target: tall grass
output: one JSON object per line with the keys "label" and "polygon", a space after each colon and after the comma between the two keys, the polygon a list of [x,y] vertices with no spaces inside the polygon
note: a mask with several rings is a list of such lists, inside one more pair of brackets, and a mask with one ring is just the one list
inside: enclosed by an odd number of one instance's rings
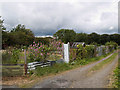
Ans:
{"label": "tall grass", "polygon": [[[118,63],[118,67],[116,67],[116,69],[114,71],[114,76],[113,74],[114,78],[113,87],[115,88],[119,88],[120,90],[120,57],[119,55]],[[119,53],[120,53],[120,52],[119,51]]]}

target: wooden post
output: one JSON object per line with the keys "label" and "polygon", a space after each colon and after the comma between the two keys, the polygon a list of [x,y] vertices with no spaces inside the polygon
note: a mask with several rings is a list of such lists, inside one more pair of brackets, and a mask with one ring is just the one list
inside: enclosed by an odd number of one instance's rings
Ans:
{"label": "wooden post", "polygon": [[26,76],[27,73],[27,64],[26,53],[26,49],[24,50],[25,62],[24,66],[25,74]]}

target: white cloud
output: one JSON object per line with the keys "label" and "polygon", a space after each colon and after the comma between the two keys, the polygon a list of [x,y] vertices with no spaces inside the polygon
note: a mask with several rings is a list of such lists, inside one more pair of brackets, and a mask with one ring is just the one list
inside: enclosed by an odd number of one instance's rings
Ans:
{"label": "white cloud", "polygon": [[[10,29],[10,27],[13,27],[18,24],[25,24],[26,27],[31,29],[36,35],[46,35],[55,33],[58,29],[65,28],[73,29],[77,32],[83,32],[90,33],[94,31],[94,32],[103,33],[110,33],[117,32],[117,20],[118,16],[117,11],[117,3],[109,2],[74,2],[74,0],[71,4],[71,2],[36,2],[32,3],[28,2],[20,3],[1,3],[0,8],[0,14],[5,20],[6,27],[10,26],[9,27],[8,29]],[[109,30],[111,26],[114,27],[112,31],[110,32]]]}
{"label": "white cloud", "polygon": [[109,29],[109,30],[113,30],[114,28],[112,25]]}

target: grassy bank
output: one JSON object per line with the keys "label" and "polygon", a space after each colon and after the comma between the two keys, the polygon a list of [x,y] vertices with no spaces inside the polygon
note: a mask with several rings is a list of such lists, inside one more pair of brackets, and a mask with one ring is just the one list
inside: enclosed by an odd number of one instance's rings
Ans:
{"label": "grassy bank", "polygon": [[118,54],[117,52],[112,55],[112,56],[105,60],[99,63],[90,69],[90,73],[92,71],[94,71],[98,70],[102,68],[109,63],[111,63]]}
{"label": "grassy bank", "polygon": [[[120,88],[120,57],[119,55],[118,63],[118,67],[115,68],[113,77],[114,81],[112,84],[112,87],[116,88]],[[119,53],[120,53],[120,52],[119,51]]]}

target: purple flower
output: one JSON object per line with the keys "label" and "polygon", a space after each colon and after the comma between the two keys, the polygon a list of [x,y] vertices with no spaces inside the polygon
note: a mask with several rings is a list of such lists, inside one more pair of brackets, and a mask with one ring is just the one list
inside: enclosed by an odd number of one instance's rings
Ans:
{"label": "purple flower", "polygon": [[41,55],[43,56],[42,52]]}

